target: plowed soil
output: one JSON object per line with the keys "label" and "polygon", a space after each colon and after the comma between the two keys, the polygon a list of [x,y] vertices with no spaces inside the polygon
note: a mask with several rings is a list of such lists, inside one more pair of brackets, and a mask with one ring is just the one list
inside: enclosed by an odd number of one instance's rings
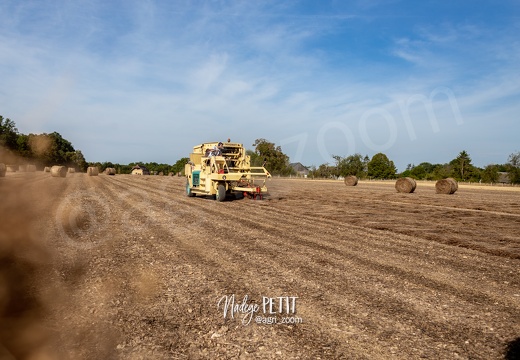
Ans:
{"label": "plowed soil", "polygon": [[[4,333],[0,353],[21,357],[33,355],[67,359],[387,359],[499,359],[514,356],[520,332],[520,188],[474,187],[461,185],[454,195],[436,195],[433,183],[419,183],[414,194],[397,194],[393,182],[361,182],[355,187],[347,187],[340,181],[321,181],[274,178],[267,183],[270,195],[261,200],[231,198],[221,203],[205,197],[186,198],[184,178],[176,177],[68,174],[67,178],[53,178],[48,174],[9,174],[0,180],[3,243],[1,255],[13,264],[29,264],[30,271],[20,271],[24,285],[19,290],[20,278],[3,275],[3,295],[14,304],[24,299],[22,308],[3,306],[3,319],[10,319],[9,330],[23,335],[23,347]],[[295,297],[296,313],[263,314],[263,297],[274,298],[275,310],[280,298]],[[234,296],[236,304],[260,305],[249,324],[244,324],[244,313],[225,314],[222,300]],[[277,324],[255,323],[258,315],[264,322],[276,316]]]}

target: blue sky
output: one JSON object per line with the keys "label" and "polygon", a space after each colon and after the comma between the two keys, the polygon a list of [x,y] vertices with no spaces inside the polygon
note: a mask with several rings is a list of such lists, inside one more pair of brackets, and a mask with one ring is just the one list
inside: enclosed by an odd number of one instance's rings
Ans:
{"label": "blue sky", "polygon": [[126,163],[136,161],[172,163],[187,155],[197,143],[230,139],[251,149],[255,139],[264,138],[281,146],[292,161],[310,165],[333,163],[332,155],[386,153],[402,172],[408,163],[447,163],[466,149],[477,166],[506,162],[509,154],[520,150],[520,3],[516,1],[304,1],[246,1],[86,0],[82,1],[0,0],[0,115],[13,119],[22,133],[58,132],[84,153],[87,160]]}

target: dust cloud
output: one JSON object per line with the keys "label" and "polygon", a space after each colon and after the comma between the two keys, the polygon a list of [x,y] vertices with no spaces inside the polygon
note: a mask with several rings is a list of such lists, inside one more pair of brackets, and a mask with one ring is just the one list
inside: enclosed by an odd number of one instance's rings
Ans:
{"label": "dust cloud", "polygon": [[84,290],[87,274],[88,257],[76,250],[71,250],[61,243],[55,230],[56,220],[53,215],[66,183],[38,181],[39,177],[31,177],[24,174],[14,173],[0,179],[0,359],[34,359],[111,358],[115,349],[114,336],[84,307],[78,306],[79,292]]}
{"label": "dust cloud", "polygon": [[49,279],[52,272],[51,260],[52,256],[47,248],[33,235],[31,227],[36,215],[33,210],[29,193],[19,184],[8,183],[7,179],[2,178],[0,182],[0,332],[0,358],[33,359],[40,359],[53,358],[52,354],[48,348],[51,334],[42,324],[49,311],[49,296],[53,296],[51,289],[56,287],[51,284],[45,290],[42,286],[41,279]]}

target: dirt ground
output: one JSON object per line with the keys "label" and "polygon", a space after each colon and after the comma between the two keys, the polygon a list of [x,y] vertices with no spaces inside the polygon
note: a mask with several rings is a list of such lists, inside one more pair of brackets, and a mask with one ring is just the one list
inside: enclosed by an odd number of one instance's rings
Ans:
{"label": "dirt ground", "polygon": [[270,195],[263,200],[233,199],[220,203],[205,197],[186,198],[184,178],[149,176],[68,174],[67,178],[53,178],[42,172],[33,174],[11,173],[0,179],[0,259],[0,357],[42,359],[454,359],[512,359],[519,354],[520,325],[520,188],[461,186],[454,195],[435,195],[434,183],[418,183],[415,194],[396,194],[393,182],[361,182],[355,187],[347,187],[340,181],[321,181],[274,178],[267,183]]}

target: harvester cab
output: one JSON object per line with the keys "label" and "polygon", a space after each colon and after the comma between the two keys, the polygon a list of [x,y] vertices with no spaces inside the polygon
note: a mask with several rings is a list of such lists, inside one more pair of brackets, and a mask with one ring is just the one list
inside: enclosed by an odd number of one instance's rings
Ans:
{"label": "harvester cab", "polygon": [[250,156],[246,154],[246,151],[242,144],[229,142],[225,143],[211,142],[213,143],[205,143],[195,146],[190,156],[190,161],[185,165],[186,185],[186,192],[187,196],[206,195],[216,196],[217,201],[223,201],[227,194],[236,193],[241,193],[254,199],[262,199],[267,192],[266,180],[272,176],[263,166],[257,167],[251,166]]}

